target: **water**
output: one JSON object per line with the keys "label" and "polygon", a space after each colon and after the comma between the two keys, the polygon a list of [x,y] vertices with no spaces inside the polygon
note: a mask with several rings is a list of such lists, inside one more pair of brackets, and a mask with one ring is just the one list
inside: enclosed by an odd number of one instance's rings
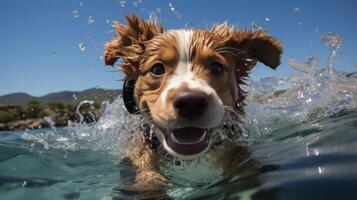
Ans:
{"label": "water", "polygon": [[[326,33],[321,36],[321,40],[331,50],[327,60],[327,65],[322,65],[318,58],[311,56],[304,62],[291,58],[288,63],[294,72],[288,78],[268,77],[258,81],[251,80],[246,88],[249,92],[244,123],[249,139],[234,141],[247,148],[249,157],[237,165],[237,169],[249,169],[249,173],[241,174],[221,179],[220,171],[209,164],[209,158],[204,157],[196,162],[183,163],[179,166],[171,165],[161,169],[170,178],[165,188],[167,195],[175,199],[349,199],[357,199],[357,169],[357,74],[338,71],[333,62],[341,42],[340,37],[335,33]],[[124,108],[121,97],[112,103],[103,102],[103,115],[97,122],[90,124],[71,124],[67,127],[19,131],[0,131],[0,199],[76,199],[134,199],[136,194],[126,190],[134,180],[134,170],[122,161],[130,152],[126,145],[134,145],[135,134],[139,129],[140,119],[136,116],[128,115]],[[173,4],[169,3],[169,10],[178,18],[182,17]],[[264,29],[255,21],[252,25],[253,30]],[[85,44],[81,42],[77,45],[82,53],[86,50]],[[153,18],[162,11],[158,8],[150,14]],[[79,11],[75,10],[71,13],[75,19],[79,17]],[[94,17],[88,16],[88,24],[94,23]],[[120,0],[120,5],[125,8],[127,1]],[[139,6],[142,1],[136,1],[134,7]],[[93,104],[88,100],[79,104]],[[299,9],[294,7],[294,12],[299,13]],[[193,181],[188,183],[187,176]],[[264,21],[272,20],[267,17]]]}

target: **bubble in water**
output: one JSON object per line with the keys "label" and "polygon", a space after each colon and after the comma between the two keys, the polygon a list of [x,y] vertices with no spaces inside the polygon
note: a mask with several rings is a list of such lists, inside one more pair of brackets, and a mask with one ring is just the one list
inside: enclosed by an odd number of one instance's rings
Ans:
{"label": "bubble in water", "polygon": [[340,45],[341,41],[341,40],[338,34],[334,32],[327,32],[329,33],[325,33],[321,35],[321,41],[326,45],[330,47],[336,47]]}
{"label": "bubble in water", "polygon": [[264,19],[264,20],[268,22],[272,20],[271,19],[267,17]]}
{"label": "bubble in water", "polygon": [[56,56],[57,54],[56,50],[55,52],[54,50],[52,53],[53,56]]}
{"label": "bubble in water", "polygon": [[79,14],[78,10],[73,10],[72,12],[72,16],[76,18],[80,17],[79,16]]}
{"label": "bubble in water", "polygon": [[106,19],[106,23],[109,24],[110,24],[110,23],[109,19]]}
{"label": "bubble in water", "polygon": [[88,20],[88,23],[89,25],[94,23],[94,18],[91,16],[89,16],[87,22]]}
{"label": "bubble in water", "polygon": [[86,49],[86,47],[84,43],[82,42],[81,42],[77,44],[79,45],[78,46],[81,52],[84,52]]}
{"label": "bubble in water", "polygon": [[315,28],[314,31],[316,33],[320,32],[319,31],[319,28]]}
{"label": "bubble in water", "polygon": [[300,12],[300,8],[296,7],[292,10],[296,13],[299,13]]}
{"label": "bubble in water", "polygon": [[302,25],[302,22],[300,21],[299,20],[298,25]]}

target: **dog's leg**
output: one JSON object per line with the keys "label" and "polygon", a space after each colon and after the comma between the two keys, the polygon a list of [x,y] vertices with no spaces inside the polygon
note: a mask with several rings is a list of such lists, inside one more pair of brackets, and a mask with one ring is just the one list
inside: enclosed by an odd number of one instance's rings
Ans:
{"label": "dog's leg", "polygon": [[162,174],[161,175],[157,166],[158,162],[158,156],[153,152],[151,150],[146,143],[144,143],[142,139],[138,138],[137,146],[131,155],[130,159],[133,165],[136,169],[136,173],[135,182],[132,187],[134,191],[141,193],[165,193],[163,186],[167,180]]}

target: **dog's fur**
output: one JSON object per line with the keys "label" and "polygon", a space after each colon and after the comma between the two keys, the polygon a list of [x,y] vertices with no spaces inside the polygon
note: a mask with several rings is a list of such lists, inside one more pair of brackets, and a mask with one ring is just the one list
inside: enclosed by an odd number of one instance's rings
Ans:
{"label": "dog's fur", "polygon": [[[244,100],[246,93],[240,86],[244,85],[250,71],[258,61],[274,69],[280,64],[282,49],[280,42],[263,31],[252,32],[238,30],[229,26],[225,23],[213,26],[211,30],[183,30],[183,29],[164,31],[161,25],[155,21],[145,21],[134,15],[126,16],[127,25],[118,22],[114,24],[119,35],[105,45],[106,50],[104,56],[105,63],[112,66],[121,57],[121,70],[125,73],[127,78],[136,80],[134,96],[142,114],[151,119],[157,128],[155,130],[161,142],[167,151],[175,156],[184,159],[191,159],[196,156],[182,155],[167,147],[162,129],[172,130],[184,127],[196,127],[207,130],[214,129],[223,123],[224,115],[228,112],[243,114]],[[165,181],[165,177],[159,172],[157,165],[160,155],[152,151],[142,137],[138,137],[137,143],[130,157],[131,161],[138,171],[137,183],[145,184],[153,180]],[[173,103],[180,93],[199,93],[205,95],[207,107],[201,114],[186,118],[181,116]],[[211,156],[215,158],[215,162],[223,168],[226,173],[230,173],[229,168],[245,158],[245,150],[233,143],[225,142],[224,148],[219,151],[210,151]],[[158,63],[166,69],[163,75],[158,76],[152,75],[152,69]]]}

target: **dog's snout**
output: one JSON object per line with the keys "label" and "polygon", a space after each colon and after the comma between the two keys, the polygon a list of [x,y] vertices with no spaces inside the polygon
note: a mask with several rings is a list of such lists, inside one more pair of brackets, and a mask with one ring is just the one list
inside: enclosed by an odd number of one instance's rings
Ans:
{"label": "dog's snout", "polygon": [[193,118],[198,117],[204,114],[207,109],[209,96],[204,93],[200,92],[179,92],[174,96],[173,101],[173,105],[176,111],[180,116],[188,118]]}

